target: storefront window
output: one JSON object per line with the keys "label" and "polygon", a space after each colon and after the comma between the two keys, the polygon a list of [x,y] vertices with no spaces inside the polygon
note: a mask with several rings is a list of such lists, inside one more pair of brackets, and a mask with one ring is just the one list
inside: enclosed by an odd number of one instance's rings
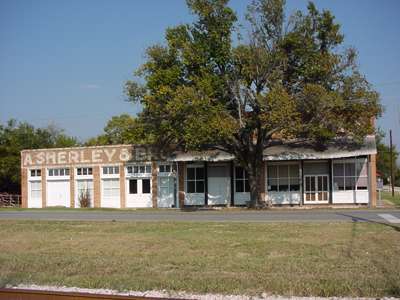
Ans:
{"label": "storefront window", "polygon": [[363,158],[359,159],[353,159],[338,161],[334,161],[333,166],[333,175],[334,189],[338,191],[355,190],[364,190],[368,189],[367,161]]}
{"label": "storefront window", "polygon": [[204,193],[204,168],[202,167],[188,167],[187,170],[187,193]]}
{"label": "storefront window", "polygon": [[248,177],[248,173],[241,167],[236,167],[235,170],[235,191],[238,193],[246,192],[250,192]]}
{"label": "storefront window", "polygon": [[281,165],[269,165],[267,173],[268,181],[268,191],[282,192],[295,191],[300,191],[300,177],[299,166],[296,164],[283,164]]}

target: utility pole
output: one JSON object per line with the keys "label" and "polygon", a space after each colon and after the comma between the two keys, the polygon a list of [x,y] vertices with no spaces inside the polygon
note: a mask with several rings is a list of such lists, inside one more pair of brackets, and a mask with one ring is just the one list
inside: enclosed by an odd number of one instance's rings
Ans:
{"label": "utility pole", "polygon": [[390,134],[390,164],[391,180],[392,193],[392,197],[394,197],[394,178],[393,157],[393,153],[392,136],[392,131],[391,128],[389,132]]}

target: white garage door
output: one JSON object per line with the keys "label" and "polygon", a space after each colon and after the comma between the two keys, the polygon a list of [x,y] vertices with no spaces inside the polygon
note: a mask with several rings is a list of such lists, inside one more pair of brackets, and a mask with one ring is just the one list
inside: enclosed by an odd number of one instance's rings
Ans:
{"label": "white garage door", "polygon": [[158,207],[162,208],[170,208],[174,206],[174,177],[170,177],[164,176],[158,178]]}
{"label": "white garage door", "polygon": [[120,208],[120,182],[119,178],[114,178],[116,179],[103,179],[102,182],[102,192],[101,207],[112,208]]}
{"label": "white garage door", "polygon": [[69,180],[52,180],[47,182],[47,206],[61,206],[70,207],[70,185]]}
{"label": "white garage door", "polygon": [[229,170],[227,166],[208,166],[208,205],[216,205],[227,204],[230,199],[230,183]]}
{"label": "white garage door", "polygon": [[31,208],[41,208],[42,206],[42,202],[41,195],[42,191],[41,186],[41,181],[30,181],[29,184],[30,188],[29,192],[28,207]]}

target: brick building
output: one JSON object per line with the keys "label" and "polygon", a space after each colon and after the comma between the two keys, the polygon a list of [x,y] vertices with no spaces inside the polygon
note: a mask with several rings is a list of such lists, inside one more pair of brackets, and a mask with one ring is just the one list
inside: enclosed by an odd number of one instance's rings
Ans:
{"label": "brick building", "polygon": [[[191,152],[179,152],[169,157],[155,159],[149,147],[132,145],[116,145],[112,146],[81,147],[50,149],[26,150],[21,151],[21,182],[22,206],[39,208],[53,206],[79,207],[80,194],[86,193],[90,194],[91,207],[111,207],[116,208],[206,206],[236,206],[245,205],[250,199],[248,180],[246,172],[236,164],[232,155],[219,151]],[[376,205],[376,145],[374,136],[367,136],[362,147],[344,147],[342,143],[331,144],[325,151],[317,151],[303,146],[291,147],[282,144],[271,147],[264,151],[264,167],[262,193],[265,200],[271,201],[273,205]]]}

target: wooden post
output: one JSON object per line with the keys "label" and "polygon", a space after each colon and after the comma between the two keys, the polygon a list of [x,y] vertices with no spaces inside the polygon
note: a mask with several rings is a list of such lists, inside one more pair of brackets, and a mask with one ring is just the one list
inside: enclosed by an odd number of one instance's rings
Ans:
{"label": "wooden post", "polygon": [[207,169],[208,165],[206,160],[204,163],[204,194],[205,200],[204,198],[205,203],[205,206],[208,206],[208,171]]}
{"label": "wooden post", "polygon": [[178,162],[178,196],[179,206],[182,210],[184,208],[185,204],[185,173],[186,163],[184,162]]}
{"label": "wooden post", "polygon": [[392,135],[392,131],[391,128],[389,132],[390,134],[390,165],[391,179],[391,183],[392,197],[394,197],[394,176],[393,159],[393,152]]}
{"label": "wooden post", "polygon": [[232,206],[236,205],[234,203],[235,186],[234,185],[234,165],[233,161],[230,161],[230,176],[231,194],[230,205]]}
{"label": "wooden post", "polygon": [[158,187],[157,168],[157,164],[154,160],[152,163],[152,172],[151,176],[152,186],[151,193],[152,191],[152,204],[153,208],[157,208],[158,206],[157,199],[158,201]]}

